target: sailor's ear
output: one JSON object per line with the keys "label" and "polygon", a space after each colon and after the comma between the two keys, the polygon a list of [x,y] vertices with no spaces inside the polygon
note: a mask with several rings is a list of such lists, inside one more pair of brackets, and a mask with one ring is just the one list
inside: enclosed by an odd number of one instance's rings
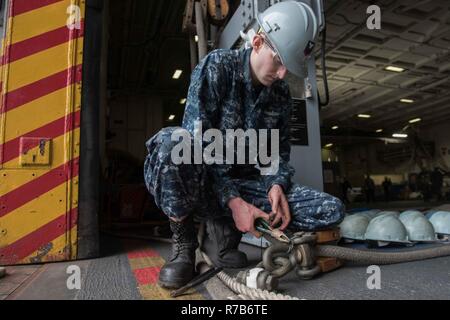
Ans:
{"label": "sailor's ear", "polygon": [[253,37],[252,42],[252,46],[254,50],[258,53],[260,53],[259,52],[263,46],[264,45],[264,41],[262,36],[258,34],[257,34]]}

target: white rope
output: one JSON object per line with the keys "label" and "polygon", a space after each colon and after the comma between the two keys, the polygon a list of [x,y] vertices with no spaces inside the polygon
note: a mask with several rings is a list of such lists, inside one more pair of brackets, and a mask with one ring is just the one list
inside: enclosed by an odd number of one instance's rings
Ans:
{"label": "white rope", "polygon": [[[223,271],[221,271],[216,276],[229,288],[239,295],[229,298],[243,300],[300,300],[299,298],[286,295],[278,294],[265,290],[250,288],[245,285],[238,282]],[[114,236],[126,238],[143,239],[149,239],[168,243],[172,243],[172,240],[158,237],[123,234],[108,231],[104,233]],[[197,249],[200,254],[200,257],[211,267],[214,265],[209,257],[200,249]],[[201,246],[203,242],[205,225],[202,222],[198,234],[198,241]]]}
{"label": "white rope", "polygon": [[[216,276],[229,288],[234,292],[238,294],[238,299],[245,300],[300,300],[299,298],[286,295],[279,294],[265,290],[250,288],[245,285],[240,283],[230,276],[223,271],[220,271]],[[210,267],[213,267],[214,265],[210,258],[206,254],[206,253],[198,249],[201,256]],[[199,245],[201,246],[203,242],[205,225],[201,224],[198,235]]]}
{"label": "white rope", "polygon": [[286,295],[279,294],[265,290],[250,288],[238,282],[233,278],[228,275],[223,271],[217,274],[217,276],[222,282],[234,292],[239,294],[240,297],[244,300],[299,300],[299,298],[293,297]]}

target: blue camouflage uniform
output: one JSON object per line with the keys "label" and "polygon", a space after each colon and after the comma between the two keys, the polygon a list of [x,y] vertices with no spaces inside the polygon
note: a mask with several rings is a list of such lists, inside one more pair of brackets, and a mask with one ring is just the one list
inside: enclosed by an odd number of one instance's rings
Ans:
{"label": "blue camouflage uniform", "polygon": [[344,206],[340,200],[328,194],[291,182],[294,171],[289,164],[290,155],[289,126],[291,107],[291,98],[287,84],[281,80],[277,80],[269,87],[253,86],[250,65],[251,49],[241,50],[230,50],[218,49],[208,54],[193,71],[187,99],[182,127],[194,135],[194,121],[201,121],[203,132],[210,128],[220,129],[225,136],[225,129],[279,129],[279,171],[273,175],[262,175],[252,164],[186,164],[174,165],[171,159],[171,150],[179,142],[171,140],[171,135],[177,127],[164,128],[149,140],[146,144],[149,153],[145,161],[144,172],[147,188],[154,197],[156,203],[169,217],[178,218],[193,214],[200,218],[231,215],[231,211],[227,206],[227,201],[234,197],[239,197],[268,213],[272,211],[267,194],[271,187],[276,184],[281,185],[289,202],[292,218],[290,228],[305,230],[319,230],[339,223],[344,217]]}

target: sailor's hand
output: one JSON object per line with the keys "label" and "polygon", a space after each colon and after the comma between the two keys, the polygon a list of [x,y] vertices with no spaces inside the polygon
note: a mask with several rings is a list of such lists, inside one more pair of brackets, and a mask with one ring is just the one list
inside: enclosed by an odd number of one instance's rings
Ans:
{"label": "sailor's hand", "polygon": [[269,222],[269,215],[264,212],[256,207],[248,203],[241,198],[232,198],[228,203],[229,208],[232,210],[232,215],[236,226],[238,230],[244,233],[249,232],[258,238],[263,234],[255,230],[254,222],[258,218],[262,218]]}
{"label": "sailor's hand", "polygon": [[269,201],[272,207],[272,212],[270,216],[271,222],[271,227],[275,227],[282,220],[282,224],[279,229],[284,231],[289,224],[291,220],[291,216],[288,202],[281,186],[279,185],[273,185],[268,194]]}

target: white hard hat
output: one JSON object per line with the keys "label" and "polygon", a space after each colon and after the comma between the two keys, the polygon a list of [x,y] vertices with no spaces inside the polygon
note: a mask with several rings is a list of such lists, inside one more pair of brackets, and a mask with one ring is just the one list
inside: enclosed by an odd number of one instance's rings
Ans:
{"label": "white hard hat", "polygon": [[340,230],[341,236],[346,239],[357,240],[365,240],[365,233],[370,220],[367,216],[362,215],[358,214],[354,214],[352,215],[346,216],[339,226]]}
{"label": "white hard hat", "polygon": [[437,211],[432,214],[429,218],[429,220],[432,224],[437,234],[443,234],[450,235],[450,212],[444,211]]}
{"label": "white hard hat", "polygon": [[430,221],[425,217],[422,213],[413,211],[408,211],[401,214],[399,218],[405,227],[407,231],[408,235],[408,240],[416,242],[432,242],[437,241],[434,228]]}
{"label": "white hard hat", "polygon": [[367,210],[355,213],[357,214],[355,215],[359,215],[367,217],[369,220],[369,221],[375,217],[381,210],[375,209],[370,209],[372,210]]}
{"label": "white hard hat", "polygon": [[396,211],[381,211],[377,213],[376,213],[375,217],[384,216],[392,216],[399,217],[399,213]]}
{"label": "white hard hat", "polygon": [[402,218],[404,218],[408,216],[418,216],[425,217],[424,214],[417,210],[405,210],[407,211],[403,211],[400,215],[399,217],[402,221]]}
{"label": "white hard hat", "polygon": [[384,242],[403,243],[408,244],[412,243],[408,241],[408,236],[406,228],[396,215],[390,213],[380,215],[372,219],[369,224],[366,231],[365,238],[367,240],[371,240],[380,242]]}
{"label": "white hard hat", "polygon": [[313,52],[315,44],[315,39],[318,32],[318,26],[317,19],[311,7],[304,3],[293,1],[283,1],[275,4],[256,16],[260,26],[275,48],[280,57],[282,62],[288,71],[299,77],[306,77],[305,59]]}

